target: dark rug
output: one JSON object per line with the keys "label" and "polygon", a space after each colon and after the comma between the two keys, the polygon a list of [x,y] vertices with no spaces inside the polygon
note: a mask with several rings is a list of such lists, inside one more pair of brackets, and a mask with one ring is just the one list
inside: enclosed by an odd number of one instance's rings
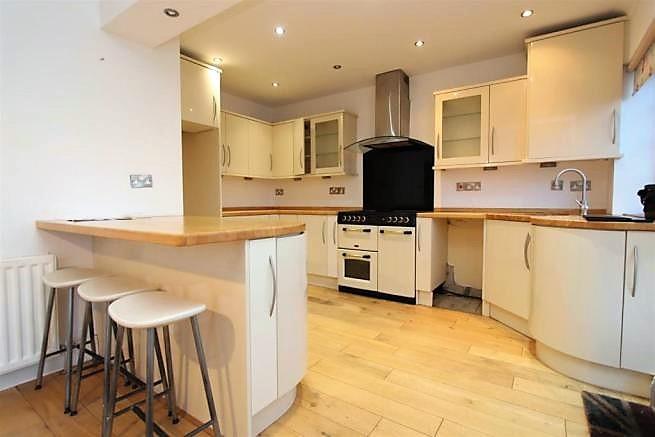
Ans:
{"label": "dark rug", "polygon": [[620,436],[649,437],[655,436],[655,410],[647,406],[599,394],[582,391],[582,397],[589,430],[591,437],[616,437]]}

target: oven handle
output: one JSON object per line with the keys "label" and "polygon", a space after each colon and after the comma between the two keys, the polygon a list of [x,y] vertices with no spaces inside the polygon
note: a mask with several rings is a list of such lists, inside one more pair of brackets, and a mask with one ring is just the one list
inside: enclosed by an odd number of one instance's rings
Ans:
{"label": "oven handle", "polygon": [[389,230],[380,230],[380,233],[383,234],[386,232],[386,233],[395,234],[408,235],[412,235],[412,231],[408,230],[403,231]]}
{"label": "oven handle", "polygon": [[354,255],[346,253],[342,253],[342,256],[346,259],[371,259],[371,256],[369,255]]}
{"label": "oven handle", "polygon": [[368,228],[364,229],[353,229],[344,227],[341,229],[345,232],[359,232],[370,233],[371,231],[372,230]]}

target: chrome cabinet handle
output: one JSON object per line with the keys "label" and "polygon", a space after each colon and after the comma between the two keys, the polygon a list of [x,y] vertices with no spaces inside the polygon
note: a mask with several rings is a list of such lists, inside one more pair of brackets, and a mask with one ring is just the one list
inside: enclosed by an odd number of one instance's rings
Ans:
{"label": "chrome cabinet handle", "polygon": [[614,146],[616,139],[616,109],[613,109],[611,115],[611,142]]}
{"label": "chrome cabinet handle", "polygon": [[372,229],[368,228],[360,229],[356,228],[354,229],[345,227],[341,229],[345,232],[355,232],[370,233]]}
{"label": "chrome cabinet handle", "polygon": [[299,152],[299,156],[300,168],[303,169],[304,169],[303,154],[303,150],[300,150]]}
{"label": "chrome cabinet handle", "polygon": [[491,154],[494,155],[495,155],[495,125],[491,130]]}
{"label": "chrome cabinet handle", "polygon": [[347,253],[342,253],[342,255],[344,258],[345,259],[371,259],[371,256],[369,255],[355,255]]}
{"label": "chrome cabinet handle", "polygon": [[333,237],[333,244],[336,245],[336,231],[337,225],[336,220],[333,224],[333,233],[332,231]]}
{"label": "chrome cabinet handle", "polygon": [[269,317],[272,317],[276,303],[277,297],[277,280],[273,260],[271,256],[269,256],[269,264],[273,281],[273,296],[271,306],[269,312]]}
{"label": "chrome cabinet handle", "polygon": [[324,220],[322,224],[322,240],[323,244],[326,244],[326,234],[325,236],[326,230],[326,221]]}
{"label": "chrome cabinet handle", "polygon": [[437,148],[437,159],[440,160],[441,158],[442,153],[441,149],[440,134],[441,133],[437,132],[437,142],[436,140]]}
{"label": "chrome cabinet handle", "polygon": [[212,121],[214,122],[216,121],[217,113],[217,109],[216,100],[215,96],[212,96],[212,108],[213,112],[212,117]]}
{"label": "chrome cabinet handle", "polygon": [[231,146],[229,145],[227,146],[228,154],[228,161],[227,166],[230,167],[231,165]]}
{"label": "chrome cabinet handle", "polygon": [[418,251],[421,252],[421,244],[420,231],[421,227],[419,223],[417,223],[416,233],[417,245]]}
{"label": "chrome cabinet handle", "polygon": [[224,167],[225,167],[226,159],[226,151],[224,143],[222,146],[221,144],[222,150],[222,161],[221,166]]}
{"label": "chrome cabinet handle", "polygon": [[631,294],[632,297],[635,297],[636,295],[637,277],[638,273],[638,250],[637,246],[633,246],[633,280]]}
{"label": "chrome cabinet handle", "polygon": [[525,239],[524,246],[524,262],[526,267],[528,271],[530,271],[530,267],[528,254],[528,250],[531,240],[531,234],[528,232]]}
{"label": "chrome cabinet handle", "polygon": [[272,153],[269,154],[270,158],[270,171],[274,170],[273,169],[273,157]]}

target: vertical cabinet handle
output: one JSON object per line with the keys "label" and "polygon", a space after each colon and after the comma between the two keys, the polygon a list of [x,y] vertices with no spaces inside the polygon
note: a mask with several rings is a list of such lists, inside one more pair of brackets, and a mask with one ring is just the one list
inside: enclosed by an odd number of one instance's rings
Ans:
{"label": "vertical cabinet handle", "polygon": [[216,122],[217,112],[217,107],[216,100],[215,96],[212,96],[212,122]]}
{"label": "vertical cabinet handle", "polygon": [[616,141],[616,109],[613,109],[611,115],[611,143],[614,145]]}
{"label": "vertical cabinet handle", "polygon": [[269,312],[269,317],[272,317],[275,308],[277,297],[277,280],[276,275],[275,268],[272,257],[270,255],[269,258],[269,264],[273,281],[273,296],[271,306]]}
{"label": "vertical cabinet handle", "polygon": [[416,237],[417,241],[417,247],[419,252],[421,252],[421,242],[420,231],[421,227],[420,223],[417,223],[416,233],[417,233]]}
{"label": "vertical cabinet handle", "polygon": [[300,168],[303,169],[304,169],[303,155],[303,151],[302,148],[299,152],[299,158]]}
{"label": "vertical cabinet handle", "polygon": [[336,245],[336,230],[337,226],[336,219],[333,224],[333,233],[332,231],[333,237],[333,244]]}
{"label": "vertical cabinet handle", "polygon": [[325,218],[322,223],[322,241],[325,246],[326,243],[326,223]]}
{"label": "vertical cabinet handle", "polygon": [[636,295],[637,280],[638,270],[638,250],[637,246],[633,246],[633,277],[631,295],[633,297],[637,296]]}
{"label": "vertical cabinet handle", "polygon": [[531,234],[528,232],[525,239],[524,246],[524,262],[526,267],[529,272],[530,270],[530,266],[529,262],[528,251],[531,240]]}
{"label": "vertical cabinet handle", "polygon": [[231,146],[229,145],[227,146],[228,156],[228,164],[227,162],[228,169],[231,165]]}
{"label": "vertical cabinet handle", "polygon": [[437,132],[437,142],[436,140],[437,148],[437,159],[440,160],[442,155],[441,148],[440,136],[440,132]]}
{"label": "vertical cabinet handle", "polygon": [[273,169],[273,157],[272,153],[269,154],[270,158],[270,171],[274,170]]}
{"label": "vertical cabinet handle", "polygon": [[492,156],[495,155],[495,125],[491,130],[491,152]]}
{"label": "vertical cabinet handle", "polygon": [[225,167],[226,159],[226,152],[225,145],[223,144],[221,145],[222,149],[222,161],[221,166],[224,167]]}

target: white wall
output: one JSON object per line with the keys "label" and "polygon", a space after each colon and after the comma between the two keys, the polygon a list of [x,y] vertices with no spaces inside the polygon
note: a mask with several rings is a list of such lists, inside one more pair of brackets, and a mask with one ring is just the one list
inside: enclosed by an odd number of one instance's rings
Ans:
{"label": "white wall", "polygon": [[624,96],[621,111],[620,137],[621,151],[624,157],[614,162],[614,178],[612,211],[616,214],[627,213],[643,213],[643,207],[636,192],[646,184],[655,184],[655,78],[650,78],[636,94],[632,96],[633,74],[625,76]]}
{"label": "white wall", "polygon": [[[144,48],[99,30],[98,2],[25,2],[0,2],[0,187],[0,259],[52,252],[60,256],[60,264],[89,262],[90,239],[37,231],[34,224],[37,219],[182,214],[182,184],[178,41],[174,40],[155,49]],[[131,189],[129,183],[130,173],[151,173],[155,181],[152,189]]]}
{"label": "white wall", "polygon": [[223,91],[221,91],[221,109],[224,110],[229,111],[259,119],[265,121],[272,122],[274,117],[273,108]]}

